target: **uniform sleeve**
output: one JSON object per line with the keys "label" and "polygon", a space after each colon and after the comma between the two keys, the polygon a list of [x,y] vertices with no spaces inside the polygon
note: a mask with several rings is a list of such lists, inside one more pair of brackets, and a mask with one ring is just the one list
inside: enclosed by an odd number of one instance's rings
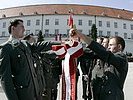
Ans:
{"label": "uniform sleeve", "polygon": [[[37,50],[37,52],[45,52],[45,51],[52,50],[52,45],[60,45],[61,43],[58,42],[47,42],[47,41],[39,42],[36,45],[35,49]],[[36,48],[37,48],[37,49]]]}
{"label": "uniform sleeve", "polygon": [[113,54],[113,53],[109,51],[105,51],[107,50],[101,45],[94,41],[92,41],[92,42],[88,47],[95,52],[100,59],[112,65],[118,69],[118,70],[122,70],[124,68],[121,68],[127,64],[126,56],[125,56],[122,54]]}
{"label": "uniform sleeve", "polygon": [[1,84],[6,95],[8,99],[9,100],[18,100],[18,98],[16,92],[14,88],[12,77],[11,66],[11,61],[9,53],[12,53],[10,52],[11,48],[8,46],[4,46],[1,50],[0,58],[1,62],[0,68],[1,80]]}

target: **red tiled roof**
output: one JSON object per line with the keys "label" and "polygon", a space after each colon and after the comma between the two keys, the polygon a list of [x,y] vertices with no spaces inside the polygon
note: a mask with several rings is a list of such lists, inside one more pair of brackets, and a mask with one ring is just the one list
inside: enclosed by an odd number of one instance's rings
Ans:
{"label": "red tiled roof", "polygon": [[7,17],[11,17],[23,15],[27,15],[42,14],[61,14],[65,15],[69,14],[70,10],[72,9],[74,14],[83,15],[88,15],[92,16],[90,15],[102,16],[104,17],[105,16],[117,18],[120,18],[129,20],[133,20],[132,17],[133,19],[133,12],[131,11],[126,10],[122,9],[118,9],[106,7],[96,6],[88,5],[84,5],[68,4],[41,4],[43,5],[38,5],[24,6],[9,8],[4,9],[0,9],[0,18]]}

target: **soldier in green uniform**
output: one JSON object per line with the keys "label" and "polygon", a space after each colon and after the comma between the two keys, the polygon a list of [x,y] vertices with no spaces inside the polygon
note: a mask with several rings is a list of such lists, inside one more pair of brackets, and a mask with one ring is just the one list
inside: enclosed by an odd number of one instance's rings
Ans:
{"label": "soldier in green uniform", "polygon": [[4,44],[1,45],[3,46],[1,50],[0,57],[1,62],[0,67],[1,82],[2,87],[6,95],[8,100],[37,100],[38,95],[39,97],[38,86],[38,82],[36,76],[35,71],[33,67],[33,62],[31,57],[31,53],[28,47],[24,45],[24,43],[20,41],[20,37],[21,39],[24,35],[24,31],[25,31],[23,24],[23,21],[19,19],[12,21],[9,27],[9,31],[10,37],[8,41]]}
{"label": "soldier in green uniform", "polygon": [[[99,60],[97,56],[97,59],[95,56],[96,60],[96,62],[92,71],[92,79],[91,77],[92,81],[92,85],[93,89],[92,87],[93,95],[94,100],[97,100],[99,98],[100,88],[99,84],[100,86],[103,80],[102,77],[103,79],[104,74],[104,70],[105,62],[100,59]],[[105,46],[106,50],[108,48],[109,38],[105,37],[103,37],[103,41],[99,44],[103,45],[104,48]],[[98,55],[94,55],[96,56]]]}
{"label": "soldier in green uniform", "polygon": [[100,59],[105,62],[105,64],[104,69],[103,67],[104,72],[103,76],[96,82],[98,82],[99,92],[96,99],[93,100],[124,100],[123,86],[124,86],[125,79],[127,75],[128,69],[128,63],[126,55],[123,52],[123,51],[125,47],[125,43],[124,39],[118,36],[117,36],[110,38],[108,48],[108,52],[103,46],[98,43],[94,41],[89,37],[85,36],[87,35],[82,34],[76,30],[75,29],[71,29],[69,34],[79,37],[88,44],[88,48],[89,48],[96,53],[99,58]]}
{"label": "soldier in green uniform", "polygon": [[30,47],[29,48],[29,44],[24,40],[20,40],[23,38],[25,29],[24,30],[23,20],[19,19],[17,19],[10,23],[9,29],[10,37],[8,41],[1,45],[0,58],[1,63],[0,64],[0,69],[1,83],[4,91],[8,99],[9,100],[39,100],[40,96],[42,95],[39,90],[39,85],[37,75],[34,68],[34,62],[33,58],[32,53],[35,52],[39,54],[42,50],[50,50],[52,45],[50,42],[45,42],[39,43]]}
{"label": "soldier in green uniform", "polygon": [[80,65],[82,73],[82,81],[83,93],[82,98],[85,100],[91,100],[92,98],[91,89],[90,85],[91,79],[91,68],[93,64],[93,59],[94,55],[92,51],[87,48],[84,48],[84,53],[80,58],[79,56],[78,60],[80,63]]}
{"label": "soldier in green uniform", "polygon": [[41,58],[38,52],[35,52],[33,48],[32,50],[32,46],[36,45],[36,37],[32,34],[34,33],[26,35],[25,35],[23,39],[24,40],[25,40],[30,44],[28,44],[31,49],[32,53],[33,60],[34,64],[35,71],[36,73],[39,86],[39,89],[40,97],[37,99],[41,100],[45,100],[46,93],[45,95],[46,89],[46,85],[43,71],[42,62]]}
{"label": "soldier in green uniform", "polygon": [[46,89],[47,95],[45,100],[56,100],[57,98],[57,94],[58,90],[57,89],[57,85],[59,82],[59,74],[60,76],[62,72],[61,65],[61,60],[57,58],[57,56],[51,49],[50,51],[42,52],[42,59],[44,74],[44,76],[46,80]]}

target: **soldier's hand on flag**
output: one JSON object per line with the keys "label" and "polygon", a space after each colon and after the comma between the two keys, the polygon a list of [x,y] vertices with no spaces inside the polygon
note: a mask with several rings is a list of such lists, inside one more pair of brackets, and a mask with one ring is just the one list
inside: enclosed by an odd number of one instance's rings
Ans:
{"label": "soldier's hand on flag", "polygon": [[92,41],[92,38],[87,36],[86,35],[81,33],[75,29],[71,28],[73,29],[70,29],[69,34],[71,37],[78,37],[88,44],[89,46]]}

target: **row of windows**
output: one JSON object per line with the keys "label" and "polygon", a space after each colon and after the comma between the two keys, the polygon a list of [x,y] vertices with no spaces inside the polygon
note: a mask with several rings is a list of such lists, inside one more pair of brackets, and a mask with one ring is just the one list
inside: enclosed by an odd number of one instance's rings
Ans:
{"label": "row of windows", "polygon": [[[111,22],[109,21],[106,22],[106,27],[110,28],[111,26]],[[80,18],[78,21],[78,25],[82,26],[83,24],[83,22]],[[50,20],[48,19],[45,20],[45,25],[49,25],[50,24]],[[31,26],[31,20],[27,20],[26,24],[27,26]],[[92,26],[93,23],[92,20],[88,20],[88,26]],[[98,21],[98,26],[101,27],[103,26],[103,22],[102,21]],[[40,23],[40,19],[37,19],[36,22],[36,26],[39,26],[41,22]],[[55,19],[55,25],[59,25],[59,19]],[[118,23],[116,22],[114,22],[114,28],[118,28]],[[127,29],[127,24],[125,23],[123,23],[123,29]],[[6,28],[6,22],[3,22],[3,26],[1,27]],[[130,29],[133,30],[133,24],[130,24]],[[67,26],[68,24],[68,18],[67,20]]]}
{"label": "row of windows", "polygon": [[[106,35],[105,33],[104,35],[102,30],[99,30],[98,32],[98,36],[108,36],[108,37],[112,36],[111,33],[111,31],[107,31]],[[46,35],[50,34],[49,29],[45,29],[44,32],[45,36]],[[123,36],[124,38],[125,39],[129,39],[127,32],[126,34],[125,32]],[[59,34],[59,32],[60,34],[59,29],[55,29],[54,35],[55,34]],[[30,30],[25,30],[27,31],[24,33],[29,34],[32,32]],[[36,30],[35,31],[36,36],[38,34],[40,30],[38,29]],[[2,36],[5,36],[6,34],[6,32],[4,30],[2,33]],[[115,36],[119,36],[119,33],[117,32],[114,33]],[[133,39],[133,33],[131,33],[131,39]],[[69,33],[69,29],[67,29],[67,35]],[[88,34],[91,34],[91,30],[90,31],[89,29]],[[82,32],[82,30],[78,30],[81,32]]]}
{"label": "row of windows", "polygon": [[[99,30],[98,32],[98,36],[108,36],[108,37],[112,36],[111,33],[111,31],[107,31],[106,35],[105,33],[104,35],[102,30]],[[45,29],[44,32],[44,34],[49,35],[47,34],[51,34],[50,33],[49,29]],[[125,38],[123,39],[128,39],[128,34],[126,33],[124,33],[123,37]],[[54,35],[55,34],[59,34],[59,32],[60,34],[59,29],[55,29]],[[24,33],[29,34],[32,32],[30,30],[25,30],[27,31]],[[119,33],[118,32],[114,32],[115,37],[116,36],[119,36]],[[39,29],[37,29],[36,31],[35,29],[35,34],[38,34],[39,33]],[[5,36],[6,32],[4,30],[2,33],[2,36]],[[133,39],[133,33],[131,33],[131,39]],[[67,35],[69,33],[69,29],[67,29]],[[88,34],[91,34],[91,30],[90,31],[89,29]],[[82,32],[82,30],[78,30],[81,32]]]}
{"label": "row of windows", "polygon": [[[104,36],[103,31],[101,30],[99,30],[99,32],[98,36]],[[126,39],[129,39],[128,36],[127,32],[126,34],[125,32],[123,36],[125,40]],[[107,31],[106,36],[110,37],[111,35],[112,37],[111,32],[111,31]],[[118,32],[114,32],[114,36],[119,36],[119,33]],[[133,39],[133,32],[131,35],[131,39]]]}
{"label": "row of windows", "polygon": [[[107,27],[111,27],[110,22],[111,21],[107,21],[106,24]],[[114,28],[118,28],[118,23],[116,22],[114,22]],[[125,23],[123,23],[123,29],[127,29],[127,24]],[[99,21],[99,27],[102,27],[102,21]],[[131,29],[132,31],[133,29],[133,25],[130,25]]]}
{"label": "row of windows", "polygon": [[[50,34],[49,29],[45,29],[44,35],[45,34]],[[55,29],[54,35],[55,34],[59,34],[59,29]],[[38,34],[40,30],[38,29],[36,30],[35,31],[36,36]],[[31,33],[30,30],[25,30],[27,31],[24,33],[29,34]],[[69,31],[68,29],[67,34]]]}
{"label": "row of windows", "polygon": [[[104,35],[102,30],[99,30],[98,32],[98,36],[108,36],[108,37],[112,36],[111,33],[111,31],[107,31],[106,35],[105,33]],[[45,29],[44,32],[44,34],[50,34],[50,33],[49,29]],[[59,34],[59,32],[60,34],[59,29],[55,29],[54,35],[55,34]],[[128,39],[128,34],[126,33],[124,33],[124,39]],[[119,36],[119,33],[118,32],[114,32],[115,37],[116,36]],[[30,34],[30,30],[26,30],[26,34]],[[39,32],[39,30],[35,30],[35,34],[38,34]],[[131,35],[131,39],[133,39],[133,32]],[[69,29],[67,29],[67,35],[69,33]],[[91,30],[89,30],[88,34],[91,34]],[[82,32],[82,30],[78,30],[81,32]]]}

